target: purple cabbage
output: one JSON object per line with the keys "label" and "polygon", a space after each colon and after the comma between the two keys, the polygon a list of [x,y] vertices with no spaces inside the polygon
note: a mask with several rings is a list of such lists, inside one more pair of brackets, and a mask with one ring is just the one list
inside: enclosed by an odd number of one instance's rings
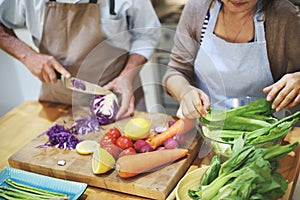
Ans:
{"label": "purple cabbage", "polygon": [[104,125],[109,124],[115,122],[115,118],[117,113],[119,109],[118,99],[117,99],[116,95],[111,94],[109,95],[94,95],[94,96],[91,101],[90,108],[90,110],[93,116],[95,116],[98,121],[100,125]]}
{"label": "purple cabbage", "polygon": [[39,146],[37,146],[42,148],[45,147],[56,146],[57,148],[66,149],[75,149],[77,144],[81,141],[74,135],[78,134],[77,130],[72,127],[70,129],[63,127],[65,126],[55,124],[46,131],[45,133],[49,138],[47,142],[44,144]]}
{"label": "purple cabbage", "polygon": [[82,116],[81,118],[75,120],[75,123],[70,127],[77,130],[79,134],[83,135],[86,134],[90,132],[97,132],[100,128],[100,126],[97,119],[96,118],[92,116],[86,117]]}
{"label": "purple cabbage", "polygon": [[71,82],[73,87],[81,90],[86,90],[86,86],[84,82],[80,80],[76,79],[72,79]]}

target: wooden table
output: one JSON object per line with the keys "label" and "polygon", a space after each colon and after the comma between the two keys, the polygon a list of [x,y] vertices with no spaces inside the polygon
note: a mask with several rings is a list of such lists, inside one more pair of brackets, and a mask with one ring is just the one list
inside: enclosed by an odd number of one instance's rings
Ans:
{"label": "wooden table", "polygon": [[[21,149],[26,144],[32,140],[45,130],[45,128],[50,127],[59,118],[69,112],[70,107],[63,105],[44,103],[33,101],[28,101],[15,108],[0,119],[0,169],[2,169],[6,166],[8,166],[8,158]],[[119,193],[89,186],[80,199],[107,199],[111,200],[118,199],[146,199],[140,197]],[[209,156],[203,159],[196,159],[191,166],[188,171],[195,169],[199,166],[208,164],[209,160]],[[290,141],[300,141],[300,128],[294,128],[292,132],[288,136]],[[292,179],[296,182],[298,177],[298,173],[288,174],[290,179]],[[294,167],[299,172],[300,165],[298,161]],[[289,190],[292,192],[296,184],[290,186]],[[172,192],[168,199],[173,199]],[[285,199],[291,199],[291,195],[290,197],[285,197]]]}

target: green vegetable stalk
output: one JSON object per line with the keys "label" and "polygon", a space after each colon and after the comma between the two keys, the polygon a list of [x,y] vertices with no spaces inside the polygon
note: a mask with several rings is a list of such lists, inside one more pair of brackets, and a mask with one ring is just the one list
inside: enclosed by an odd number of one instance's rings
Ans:
{"label": "green vegetable stalk", "polygon": [[33,199],[31,200],[49,199],[53,200],[54,199],[58,199],[62,200],[63,199],[69,199],[69,197],[65,194],[45,190],[25,185],[25,184],[18,183],[10,179],[5,179],[4,182],[11,187],[4,186],[0,186],[0,197],[2,197],[6,199]]}
{"label": "green vegetable stalk", "polygon": [[262,98],[252,102],[247,105],[235,108],[229,110],[221,111],[218,109],[210,109],[207,114],[205,118],[203,117],[199,119],[199,122],[212,129],[220,129],[220,128],[224,129],[239,130],[252,131],[258,128],[264,127],[268,126],[276,121],[276,118],[270,117],[275,111],[271,106],[272,102],[267,101],[265,98]]}

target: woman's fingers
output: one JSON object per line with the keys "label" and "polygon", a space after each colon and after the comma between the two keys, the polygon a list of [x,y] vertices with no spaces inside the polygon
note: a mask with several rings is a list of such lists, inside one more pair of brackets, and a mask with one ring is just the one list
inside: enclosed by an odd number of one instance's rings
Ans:
{"label": "woman's fingers", "polygon": [[294,106],[300,103],[299,99],[300,91],[300,72],[297,72],[293,73],[284,75],[281,79],[272,85],[269,86],[263,89],[263,92],[267,94],[267,100],[269,101],[273,101],[272,106],[273,109],[276,109],[276,111],[279,111],[285,108],[289,108]]}
{"label": "woman's fingers", "polygon": [[188,118],[191,119],[198,118],[202,117],[206,115],[206,112],[209,107],[209,99],[207,95],[200,90],[196,88],[195,88],[190,91],[186,93],[185,94],[182,98],[181,103],[180,101],[180,106],[178,110],[176,116],[182,119]]}

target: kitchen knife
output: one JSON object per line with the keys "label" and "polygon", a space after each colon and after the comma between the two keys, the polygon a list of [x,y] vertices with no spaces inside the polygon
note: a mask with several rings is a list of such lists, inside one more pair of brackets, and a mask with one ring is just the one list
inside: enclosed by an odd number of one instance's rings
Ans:
{"label": "kitchen knife", "polygon": [[96,94],[103,95],[114,94],[109,90],[105,89],[102,87],[96,84],[85,81],[74,77],[67,78],[63,76],[60,76],[60,78],[65,86],[65,87],[74,91],[76,91],[91,94]]}

